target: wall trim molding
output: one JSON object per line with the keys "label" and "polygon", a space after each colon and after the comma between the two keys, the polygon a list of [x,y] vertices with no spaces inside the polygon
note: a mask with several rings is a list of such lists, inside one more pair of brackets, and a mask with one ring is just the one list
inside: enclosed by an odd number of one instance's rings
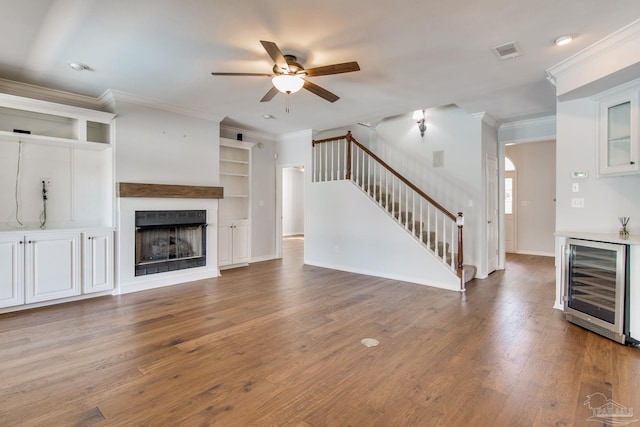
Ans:
{"label": "wall trim molding", "polygon": [[203,111],[161,102],[161,101],[132,94],[118,90],[108,89],[98,99],[103,108],[108,108],[115,109],[118,101],[130,103],[139,105],[154,109],[182,115],[199,118],[212,121],[219,123],[223,118]]}
{"label": "wall trim molding", "polygon": [[559,100],[575,99],[590,96],[616,86],[636,77],[640,68],[638,51],[640,51],[640,18],[546,70],[547,80],[556,87],[556,94]]}
{"label": "wall trim molding", "polygon": [[500,144],[506,144],[530,142],[536,142],[547,141],[556,139],[556,116],[543,117],[504,123],[498,130],[498,139]]}
{"label": "wall trim molding", "polygon": [[89,109],[104,111],[104,107],[98,98],[78,94],[44,87],[25,83],[8,80],[0,78],[0,91],[7,94],[62,104]]}
{"label": "wall trim molding", "polygon": [[[276,136],[262,132],[251,130],[244,129],[237,127],[220,124],[220,136],[226,138],[235,140],[238,133],[243,134],[243,142],[247,137],[246,141],[266,141],[275,142],[276,140]],[[229,136],[224,136],[228,134]]]}

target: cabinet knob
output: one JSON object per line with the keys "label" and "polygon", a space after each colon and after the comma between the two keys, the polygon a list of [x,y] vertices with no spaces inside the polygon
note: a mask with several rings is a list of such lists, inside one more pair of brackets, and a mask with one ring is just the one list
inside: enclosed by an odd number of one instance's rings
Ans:
{"label": "cabinet knob", "polygon": [[636,163],[634,161],[630,161],[630,164],[633,165]]}
{"label": "cabinet knob", "polygon": [[23,245],[21,244],[25,243],[23,241],[19,241],[19,244]]}
{"label": "cabinet knob", "polygon": [[29,240],[28,243],[31,244],[32,242],[33,241]]}

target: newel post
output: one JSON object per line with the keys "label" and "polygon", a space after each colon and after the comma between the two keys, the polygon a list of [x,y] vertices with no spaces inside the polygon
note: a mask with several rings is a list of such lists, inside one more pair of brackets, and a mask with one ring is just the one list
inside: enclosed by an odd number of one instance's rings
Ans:
{"label": "newel post", "polygon": [[350,181],[351,177],[351,144],[353,139],[351,133],[351,131],[348,131],[346,136],[347,146],[346,168],[346,174],[345,179]]}
{"label": "newel post", "polygon": [[456,223],[458,228],[458,252],[457,267],[458,271],[462,272],[463,264],[463,234],[464,218],[462,212],[458,212],[458,215],[456,219]]}

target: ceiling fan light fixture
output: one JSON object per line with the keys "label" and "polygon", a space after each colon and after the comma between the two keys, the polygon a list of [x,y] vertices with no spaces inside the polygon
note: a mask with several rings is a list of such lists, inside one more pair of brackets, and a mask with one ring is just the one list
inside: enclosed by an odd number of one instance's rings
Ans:
{"label": "ceiling fan light fixture", "polygon": [[295,93],[299,91],[304,85],[304,80],[300,77],[296,75],[287,74],[284,74],[273,77],[272,82],[273,84],[280,92],[288,94]]}

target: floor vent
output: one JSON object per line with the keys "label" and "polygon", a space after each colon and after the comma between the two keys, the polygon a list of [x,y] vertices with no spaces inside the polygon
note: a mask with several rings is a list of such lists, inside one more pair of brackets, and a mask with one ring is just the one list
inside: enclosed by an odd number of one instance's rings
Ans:
{"label": "floor vent", "polygon": [[522,54],[518,45],[516,42],[511,42],[506,44],[495,47],[493,49],[499,59],[503,60],[510,59],[517,57],[522,55]]}

